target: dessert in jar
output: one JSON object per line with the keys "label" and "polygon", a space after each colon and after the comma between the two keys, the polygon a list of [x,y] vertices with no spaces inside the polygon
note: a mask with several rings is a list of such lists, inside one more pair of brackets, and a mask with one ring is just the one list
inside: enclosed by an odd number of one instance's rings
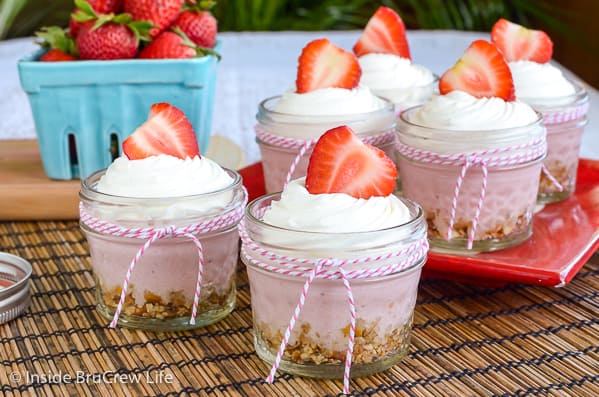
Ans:
{"label": "dessert in jar", "polygon": [[306,44],[299,58],[296,83],[296,87],[279,96],[267,99],[260,103],[257,115],[256,138],[260,149],[264,172],[266,192],[270,193],[280,191],[288,180],[305,176],[311,148],[317,139],[324,131],[342,124],[350,126],[364,141],[393,154],[393,131],[395,124],[393,105],[388,101],[376,96],[366,87],[358,85],[361,73],[359,63],[354,55],[336,46],[326,39],[318,39]]}
{"label": "dessert in jar", "polygon": [[367,24],[362,34],[354,46],[353,51],[357,56],[362,72],[360,83],[370,88],[373,93],[389,100],[394,103],[397,112],[423,103],[431,97],[437,86],[437,78],[430,70],[423,66],[412,63],[409,46],[407,39],[405,26],[400,16],[390,8],[381,5],[377,10]]}
{"label": "dessert in jar", "polygon": [[242,243],[241,259],[247,267],[252,299],[255,347],[259,356],[272,366],[268,380],[272,381],[277,368],[289,373],[311,377],[344,379],[344,392],[348,392],[349,376],[361,376],[384,370],[400,360],[409,348],[409,337],[421,269],[425,262],[428,245],[426,238],[426,223],[421,208],[413,201],[393,195],[397,173],[394,163],[380,150],[364,143],[345,125],[328,131],[318,141],[311,156],[306,177],[292,180],[283,191],[256,199],[248,207],[240,228]]}
{"label": "dessert in jar", "polygon": [[542,163],[546,150],[545,132],[540,115],[529,106],[514,99],[514,90],[510,70],[494,44],[481,40],[472,43],[457,63],[440,78],[440,93],[422,106],[404,111],[400,116],[397,129],[400,173],[404,195],[420,204],[425,211],[431,248],[455,252],[490,251],[511,247],[528,239],[532,233],[532,220]]}
{"label": "dessert in jar", "polygon": [[112,320],[111,327],[118,325],[158,331],[171,331],[207,325],[224,317],[233,309],[236,295],[235,276],[238,254],[238,238],[237,225],[243,214],[246,196],[239,174],[221,167],[206,157],[201,157],[191,124],[180,110],[166,103],[152,105],[148,120],[123,142],[123,156],[116,159],[108,169],[98,172],[83,180],[80,193],[81,227],[88,240],[100,314]]}
{"label": "dessert in jar", "polygon": [[581,83],[566,79],[560,69],[550,63],[553,51],[553,43],[545,32],[529,29],[501,18],[493,26],[491,37],[508,62],[514,80],[516,97],[529,105],[542,114],[547,133],[547,156],[544,161],[544,171],[541,175],[538,200],[542,203],[550,203],[568,198],[575,190],[576,178],[582,134],[588,121],[586,116],[589,106],[589,96]]}

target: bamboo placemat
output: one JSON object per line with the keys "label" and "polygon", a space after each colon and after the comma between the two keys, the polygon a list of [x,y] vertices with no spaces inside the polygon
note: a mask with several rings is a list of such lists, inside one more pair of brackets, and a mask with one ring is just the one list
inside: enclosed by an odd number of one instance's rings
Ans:
{"label": "bamboo placemat", "polygon": [[[0,327],[0,356],[4,370],[0,372],[1,391],[5,395],[84,395],[125,396],[155,395],[274,396],[312,396],[337,395],[341,389],[341,381],[317,380],[281,375],[273,385],[263,383],[269,368],[253,351],[251,306],[247,279],[243,268],[238,271],[239,296],[234,312],[220,323],[191,332],[155,333],[123,329],[108,330],[106,320],[95,311],[92,276],[87,244],[76,222],[0,223],[0,250],[19,255],[32,262],[32,305],[23,316]],[[599,256],[595,255],[567,287],[556,289],[511,284],[501,288],[487,288],[436,280],[422,280],[415,315],[411,351],[402,362],[384,373],[352,380],[351,387],[354,395],[417,396],[519,396],[544,395],[599,396]]]}

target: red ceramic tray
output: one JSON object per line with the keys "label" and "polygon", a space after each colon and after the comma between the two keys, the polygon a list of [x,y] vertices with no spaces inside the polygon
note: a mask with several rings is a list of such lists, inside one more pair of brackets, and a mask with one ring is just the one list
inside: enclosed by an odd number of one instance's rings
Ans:
{"label": "red ceramic tray", "polygon": [[[424,268],[424,276],[488,285],[499,285],[509,283],[525,283],[549,286],[562,286],[569,282],[599,247],[599,160],[581,159],[579,164],[576,190],[574,195],[563,202],[547,205],[534,215],[534,234],[528,241],[514,248],[491,253],[483,253],[471,256],[463,256],[434,253],[429,253],[428,261]],[[251,200],[264,194],[264,179],[261,162],[240,170]]]}

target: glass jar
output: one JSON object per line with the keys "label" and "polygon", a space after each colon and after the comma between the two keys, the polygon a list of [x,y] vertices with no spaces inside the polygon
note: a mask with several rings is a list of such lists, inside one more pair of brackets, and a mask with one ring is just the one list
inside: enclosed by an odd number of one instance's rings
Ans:
{"label": "glass jar", "polygon": [[[149,238],[122,237],[98,228],[92,222],[107,222],[121,229],[150,228],[157,230],[192,228],[192,233],[201,243],[204,262],[200,296],[195,324],[190,323],[199,269],[199,249],[189,236],[173,236],[156,240],[141,255],[129,280],[125,301],[117,320],[120,326],[158,331],[170,331],[194,328],[214,323],[229,314],[234,307],[236,294],[235,271],[238,260],[238,238],[237,225],[242,216],[246,195],[239,174],[234,171],[225,170],[234,179],[230,186],[215,192],[181,197],[159,198],[137,198],[114,196],[96,191],[96,185],[106,170],[102,170],[83,180],[80,193],[82,217],[80,224],[88,240],[92,267],[96,285],[97,308],[102,315],[113,320],[121,295],[122,287],[132,260]],[[216,222],[219,218],[228,220],[215,226],[195,229],[194,225]],[[96,219],[91,222],[84,220],[84,214]]]}
{"label": "glass jar", "polygon": [[406,197],[417,202],[423,207],[428,225],[428,233],[431,250],[457,253],[494,251],[515,246],[525,241],[532,235],[533,217],[543,159],[546,153],[545,131],[539,114],[537,121],[527,126],[505,129],[478,131],[446,130],[425,127],[411,122],[412,115],[418,110],[418,106],[403,112],[399,117],[397,129],[399,166],[402,194]]}
{"label": "glass jar", "polygon": [[[257,115],[257,142],[260,148],[264,174],[266,193],[281,191],[291,166],[305,141],[317,138],[330,129],[342,125],[347,125],[363,140],[383,150],[393,159],[394,154],[393,141],[393,132],[395,125],[394,105],[385,100],[385,107],[375,111],[355,114],[325,116],[321,115],[313,116],[289,114],[274,111],[276,104],[281,97],[277,96],[265,100],[260,103]],[[295,179],[306,175],[309,157],[312,151],[310,147],[299,161],[290,179]],[[265,138],[265,134],[276,139],[269,141]],[[280,144],[281,140],[287,140],[288,144]]]}
{"label": "glass jar", "polygon": [[[547,155],[543,163],[551,178],[545,172],[541,173],[538,200],[541,203],[557,202],[568,198],[575,190],[576,179],[582,135],[588,120],[586,116],[589,106],[589,97],[584,87],[577,82],[569,81],[577,89],[573,95],[553,98],[518,98],[543,115],[544,123],[547,130],[547,144],[548,148]],[[560,184],[554,182],[552,178]]]}
{"label": "glass jar", "polygon": [[[349,279],[355,304],[356,315],[355,342],[350,376],[363,376],[384,370],[401,360],[408,350],[411,327],[421,269],[426,259],[426,225],[421,207],[406,199],[401,199],[408,208],[411,218],[409,222],[392,228],[368,232],[352,233],[329,233],[297,231],[265,224],[260,218],[273,200],[279,200],[280,192],[256,199],[248,206],[244,220],[245,238],[242,232],[242,247],[241,258],[247,268],[252,300],[255,349],[260,358],[268,363],[273,364],[307,278],[305,274],[285,273],[269,267],[277,263],[269,256],[249,248],[248,241],[260,250],[264,249],[276,255],[286,255],[289,267],[300,266],[310,272],[322,257],[337,260],[384,256],[391,253],[402,253],[389,259],[379,259],[365,263],[350,264],[342,268],[347,272],[369,271],[400,263],[406,265],[383,274]],[[291,374],[320,378],[343,378],[350,326],[350,314],[347,289],[340,278],[329,279],[320,273],[311,284],[303,307],[286,345],[279,368]],[[402,252],[408,247],[414,249],[408,253]]]}

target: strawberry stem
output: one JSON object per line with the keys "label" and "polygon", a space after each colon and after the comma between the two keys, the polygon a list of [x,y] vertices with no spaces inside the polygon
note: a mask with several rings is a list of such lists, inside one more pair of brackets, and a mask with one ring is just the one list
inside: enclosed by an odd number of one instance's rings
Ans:
{"label": "strawberry stem", "polygon": [[78,51],[74,39],[68,34],[67,30],[57,26],[50,26],[48,27],[42,27],[41,30],[35,33],[43,41],[36,41],[37,44],[44,48],[48,48],[57,49],[67,54],[78,56]]}

